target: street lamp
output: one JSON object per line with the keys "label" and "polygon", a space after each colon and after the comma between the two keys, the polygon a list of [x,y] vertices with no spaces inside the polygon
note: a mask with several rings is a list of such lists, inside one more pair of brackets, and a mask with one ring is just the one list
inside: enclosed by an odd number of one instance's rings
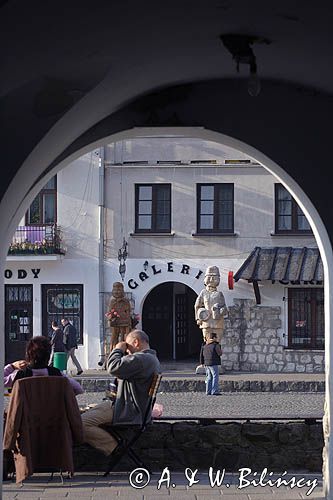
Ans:
{"label": "street lamp", "polygon": [[256,43],[269,44],[272,42],[266,38],[250,35],[228,33],[220,35],[220,38],[223,44],[231,54],[236,63],[236,69],[239,73],[239,64],[245,64],[249,65],[249,76],[247,89],[250,96],[255,97],[259,95],[261,88],[260,80],[258,75],[256,57],[251,46]]}

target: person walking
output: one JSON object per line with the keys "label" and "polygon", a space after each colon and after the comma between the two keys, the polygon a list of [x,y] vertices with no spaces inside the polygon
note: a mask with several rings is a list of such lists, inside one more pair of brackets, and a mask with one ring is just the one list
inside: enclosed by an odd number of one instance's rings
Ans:
{"label": "person walking", "polygon": [[57,321],[52,321],[51,325],[52,331],[52,335],[50,340],[51,346],[51,354],[49,362],[49,366],[53,366],[54,353],[57,352],[66,352],[66,350],[65,346],[63,342],[63,332],[59,326]]}
{"label": "person walking", "polygon": [[67,362],[70,356],[73,363],[77,369],[77,375],[81,375],[83,372],[82,368],[78,360],[75,355],[75,351],[78,347],[77,342],[77,335],[76,328],[69,322],[68,318],[63,318],[61,321],[63,328],[63,342],[66,348],[67,356]]}
{"label": "person walking", "polygon": [[202,366],[205,366],[206,374],[206,395],[219,395],[219,366],[221,363],[221,358],[222,352],[221,347],[217,339],[217,333],[211,332],[206,335],[206,343],[202,345],[200,355],[200,362]]}

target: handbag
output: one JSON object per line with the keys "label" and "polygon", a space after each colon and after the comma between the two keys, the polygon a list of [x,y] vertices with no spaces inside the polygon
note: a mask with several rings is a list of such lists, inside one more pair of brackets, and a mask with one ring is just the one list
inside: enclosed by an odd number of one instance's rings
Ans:
{"label": "handbag", "polygon": [[141,425],[143,417],[140,408],[137,403],[135,398],[131,384],[127,380],[122,380],[118,382],[124,384],[121,391],[122,397],[116,399],[114,408],[113,425]]}

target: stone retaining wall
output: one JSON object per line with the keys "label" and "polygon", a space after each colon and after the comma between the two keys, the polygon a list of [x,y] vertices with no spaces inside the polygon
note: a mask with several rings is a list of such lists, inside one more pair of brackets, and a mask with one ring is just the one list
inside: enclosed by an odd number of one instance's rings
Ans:
{"label": "stone retaining wall", "polygon": [[222,363],[225,370],[264,372],[292,372],[305,373],[324,372],[324,351],[308,350],[297,350],[285,349],[280,343],[278,331],[281,327],[281,306],[267,306],[257,305],[254,300],[246,299],[234,299],[234,306],[229,308],[229,316],[225,321],[225,332],[222,342],[223,353],[222,358]]}
{"label": "stone retaining wall", "polygon": [[[221,392],[312,392],[325,392],[325,382],[320,380],[312,380],[308,381],[300,380],[288,380],[284,381],[264,380],[225,380],[223,376],[220,376],[219,385]],[[159,391],[164,392],[205,392],[205,384],[204,380],[193,378],[162,379]],[[104,392],[109,389],[110,377],[105,378],[101,378],[89,379],[76,377],[81,384],[85,392]]]}
{"label": "stone retaining wall", "polygon": [[[277,472],[286,471],[305,471],[321,473],[322,465],[323,432],[321,423],[308,424],[300,422],[276,423],[242,423],[238,422],[218,423],[210,425],[201,425],[194,422],[178,422],[174,423],[154,422],[138,440],[135,449],[147,467],[157,472],[168,466],[172,471],[183,470],[187,467],[204,471],[211,467],[237,472],[240,467],[249,467],[256,471],[260,471],[267,467],[269,471]],[[99,452],[88,445],[82,445],[74,448],[75,471],[103,471],[106,467],[106,458]],[[136,468],[131,461],[123,460],[117,470],[131,470]]]}

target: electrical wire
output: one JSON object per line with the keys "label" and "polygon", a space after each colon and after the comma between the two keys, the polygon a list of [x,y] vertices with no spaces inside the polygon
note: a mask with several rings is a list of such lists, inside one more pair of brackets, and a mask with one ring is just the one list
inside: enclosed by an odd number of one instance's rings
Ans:
{"label": "electrical wire", "polygon": [[[62,226],[62,230],[66,230],[74,226],[80,215],[82,215],[81,212],[82,209],[84,204],[88,201],[89,197],[88,192],[88,187],[90,187],[90,197],[91,199],[92,187],[92,181],[93,159],[93,152],[90,152],[90,157],[87,177],[86,180],[84,191],[81,199],[81,203],[79,208],[72,222],[66,226]],[[82,220],[79,226],[80,228],[80,226],[83,221]]]}

